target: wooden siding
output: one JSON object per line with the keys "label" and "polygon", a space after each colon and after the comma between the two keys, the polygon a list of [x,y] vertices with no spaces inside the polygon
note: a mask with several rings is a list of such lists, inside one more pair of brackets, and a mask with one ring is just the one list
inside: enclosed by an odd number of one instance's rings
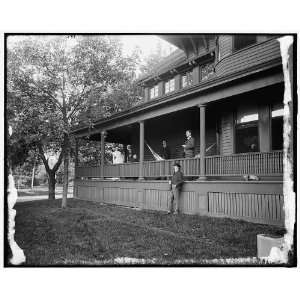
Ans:
{"label": "wooden siding", "polygon": [[[280,49],[280,45],[277,39],[272,39],[265,42],[259,44],[255,44],[248,47],[235,52],[230,55],[223,57],[217,64],[215,68],[217,76],[222,76],[247,69],[263,63],[277,59],[281,59]],[[221,50],[220,48],[221,54],[223,50],[227,54],[227,48],[229,47],[224,45],[225,49]]]}
{"label": "wooden siding", "polygon": [[169,191],[165,191],[153,189],[145,189],[144,192],[145,198],[143,208],[146,209],[153,210],[168,211],[170,206],[170,198]]}
{"label": "wooden siding", "polygon": [[225,112],[221,117],[221,138],[220,153],[223,155],[230,155],[234,152],[233,145],[233,112]]}
{"label": "wooden siding", "polygon": [[208,192],[208,208],[209,212],[213,215],[221,215],[240,218],[262,220],[262,222],[265,220],[269,220],[273,223],[277,223],[284,219],[283,208],[283,196],[279,194],[266,194],[244,193],[232,193]]}
{"label": "wooden siding", "polygon": [[232,52],[232,36],[230,35],[220,35],[219,38],[218,42],[219,46],[219,59],[221,60],[226,57],[230,55]]}
{"label": "wooden siding", "polygon": [[[283,191],[282,182],[252,182],[230,181],[207,181],[203,182],[185,182],[180,197],[179,209],[181,213],[216,216],[222,216],[241,219],[254,222],[278,225],[283,226],[284,222],[283,199],[282,192]],[[85,180],[75,179],[74,197],[79,199],[151,210],[168,211],[170,204],[170,193],[167,181],[154,181],[148,180],[144,181],[126,180],[115,181],[103,180]]]}

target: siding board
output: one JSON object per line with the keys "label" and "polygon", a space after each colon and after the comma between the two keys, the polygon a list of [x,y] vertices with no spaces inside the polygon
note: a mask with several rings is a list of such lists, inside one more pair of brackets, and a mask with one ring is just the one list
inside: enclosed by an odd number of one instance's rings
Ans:
{"label": "siding board", "polygon": [[[228,48],[230,46],[228,41],[224,42],[221,38],[220,51],[222,59],[216,66],[216,76],[223,76],[231,73],[240,71],[274,59],[281,59],[280,48],[279,42],[275,39],[272,39],[265,42],[253,45],[247,48],[241,50],[230,55],[231,53]],[[223,41],[224,45],[221,45]]]}
{"label": "siding board", "polygon": [[210,204],[208,209],[210,214],[215,215],[220,215],[224,216],[250,219],[261,221],[262,220],[267,220],[273,224],[278,224],[283,222],[283,212],[282,203],[283,195],[274,194],[264,194],[242,193],[232,193],[212,192],[208,192],[208,200]]}

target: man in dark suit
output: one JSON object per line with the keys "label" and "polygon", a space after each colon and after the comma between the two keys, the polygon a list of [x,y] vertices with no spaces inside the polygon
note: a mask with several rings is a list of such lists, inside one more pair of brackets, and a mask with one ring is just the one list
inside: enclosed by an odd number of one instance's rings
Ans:
{"label": "man in dark suit", "polygon": [[170,150],[165,140],[162,141],[162,146],[161,155],[163,159],[166,159],[164,160],[170,159]]}
{"label": "man in dark suit", "polygon": [[186,141],[184,145],[182,145],[184,149],[185,158],[192,158],[194,157],[195,145],[195,140],[192,136],[192,134],[191,130],[187,130],[186,133],[187,140]]}
{"label": "man in dark suit", "polygon": [[168,213],[172,213],[177,214],[179,213],[179,197],[182,185],[184,181],[183,180],[183,174],[180,170],[181,166],[177,163],[176,162],[173,166],[174,168],[174,172],[170,182],[169,180],[169,183],[171,187],[171,198],[170,209]]}

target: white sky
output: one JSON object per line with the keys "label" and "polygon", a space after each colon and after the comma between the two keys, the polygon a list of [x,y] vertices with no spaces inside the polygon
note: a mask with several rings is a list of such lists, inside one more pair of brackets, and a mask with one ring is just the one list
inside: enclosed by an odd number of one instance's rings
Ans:
{"label": "white sky", "polygon": [[162,48],[163,54],[167,56],[168,55],[173,51],[177,48],[176,47],[155,35],[123,35],[125,36],[120,36],[120,38],[123,44],[123,50],[125,54],[129,54],[137,47],[141,48],[142,56],[144,57],[149,55],[154,52],[157,48],[157,46],[160,42]]}
{"label": "white sky", "polygon": [[[166,56],[168,55],[176,49],[176,47],[155,35],[114,35],[120,39],[123,45],[123,51],[125,55],[129,55],[133,52],[136,47],[140,48],[142,58],[144,58],[155,52],[159,43],[162,49],[162,53]],[[8,48],[16,42],[29,38],[33,38],[37,39],[41,38],[45,39],[54,37],[56,36],[38,35],[34,36],[30,35],[18,35],[16,36],[9,36],[8,41]]]}

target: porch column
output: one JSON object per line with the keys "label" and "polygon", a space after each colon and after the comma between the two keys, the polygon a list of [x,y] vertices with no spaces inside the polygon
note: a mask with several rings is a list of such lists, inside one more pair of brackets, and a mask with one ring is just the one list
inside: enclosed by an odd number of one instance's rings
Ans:
{"label": "porch column", "polygon": [[139,160],[139,180],[143,180],[144,179],[143,175],[143,171],[144,153],[144,121],[140,121],[139,123],[140,129],[140,143]]}
{"label": "porch column", "polygon": [[100,170],[100,174],[102,179],[104,179],[104,165],[105,149],[105,143],[106,133],[107,132],[103,131],[101,133],[101,155]]}
{"label": "porch column", "polygon": [[205,110],[206,106],[205,104],[201,104],[199,105],[200,111],[200,172],[198,180],[206,180],[205,171],[205,158],[206,150],[205,131]]}

